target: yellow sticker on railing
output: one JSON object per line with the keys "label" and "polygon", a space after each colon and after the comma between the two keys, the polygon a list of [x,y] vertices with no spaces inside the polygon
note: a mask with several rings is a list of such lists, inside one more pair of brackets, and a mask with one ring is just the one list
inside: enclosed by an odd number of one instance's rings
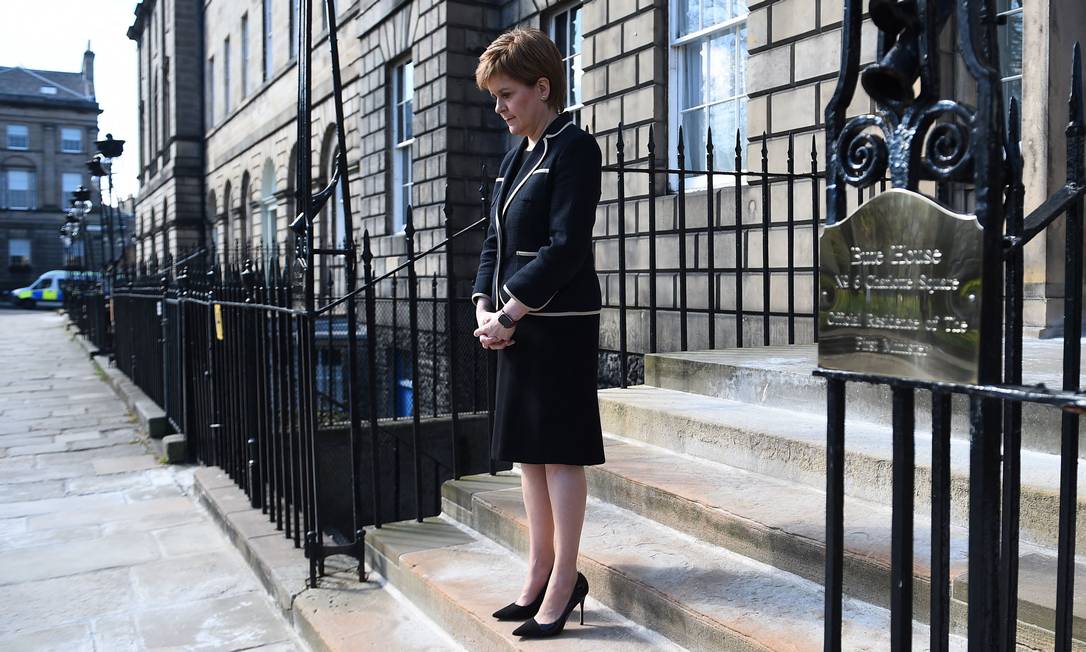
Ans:
{"label": "yellow sticker on railing", "polygon": [[221,304],[214,304],[214,314],[216,337],[218,341],[224,341],[224,330],[223,326]]}

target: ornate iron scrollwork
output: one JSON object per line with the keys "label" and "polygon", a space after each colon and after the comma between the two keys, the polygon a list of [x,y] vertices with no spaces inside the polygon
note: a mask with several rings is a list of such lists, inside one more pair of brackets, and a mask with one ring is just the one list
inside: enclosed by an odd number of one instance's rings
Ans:
{"label": "ornate iron scrollwork", "polygon": [[[842,113],[856,92],[857,74],[843,74],[834,97],[827,109],[829,148],[828,172],[831,195],[840,191],[841,183],[864,189],[883,179],[888,171],[893,186],[915,190],[920,180],[969,181],[973,174],[973,138],[976,116],[975,108],[953,100],[939,99],[935,41],[939,32],[954,12],[954,3],[949,0],[872,0],[869,7],[872,19],[880,30],[880,60],[862,71],[863,87],[879,107],[878,111],[845,120]],[[860,17],[853,16],[846,23],[846,48],[858,49]],[[843,69],[858,67],[857,52],[844,52]],[[831,221],[842,218],[831,206]],[[920,83],[919,94],[913,91],[918,79]]]}

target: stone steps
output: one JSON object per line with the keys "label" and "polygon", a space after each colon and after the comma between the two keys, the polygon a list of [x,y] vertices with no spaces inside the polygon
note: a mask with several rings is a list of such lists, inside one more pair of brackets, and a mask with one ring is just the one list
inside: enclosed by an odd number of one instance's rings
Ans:
{"label": "stone steps", "polygon": [[325,566],[327,574],[316,589],[307,585],[308,564],[301,549],[296,547],[258,510],[251,509],[246,494],[217,466],[197,469],[194,479],[194,493],[244,557],[283,615],[312,650],[323,652],[353,652],[368,651],[427,652],[462,649],[443,632],[375,576],[368,582],[358,583],[356,561],[343,557],[332,557]]}
{"label": "stone steps", "polygon": [[[607,464],[587,468],[590,494],[602,501],[626,509],[701,540],[821,584],[824,572],[824,492],[819,489],[673,453],[660,448],[607,436],[605,440]],[[846,595],[888,608],[890,580],[890,507],[848,497],[845,503],[845,539],[844,588]],[[1050,631],[1054,621],[1055,553],[1025,544],[1020,551],[1020,641],[1035,648],[1050,649],[1055,645]],[[914,523],[914,617],[926,623],[930,609],[930,518],[919,514]],[[967,532],[961,527],[950,528],[952,594],[961,598],[954,603],[955,628],[963,635],[967,590]],[[1075,637],[1086,641],[1086,620],[1080,617],[1074,621]],[[1077,613],[1086,614],[1086,592],[1081,592],[1076,601]],[[1086,582],[1086,566],[1079,564],[1076,587]]]}
{"label": "stone steps", "polygon": [[[379,529],[369,531],[366,538],[367,563],[444,630],[452,639],[472,652],[543,649],[554,642],[523,640],[510,634],[520,622],[498,622],[490,614],[516,597],[526,570],[524,564],[508,551],[481,537],[442,518],[431,518],[419,523],[413,521],[387,524]],[[560,640],[560,650],[592,652],[630,652],[646,650],[682,650],[671,642],[619,616],[590,597],[585,606],[585,625],[578,625],[578,612],[570,618]]]}
{"label": "stone steps", "polygon": [[[825,416],[646,386],[602,391],[598,394],[604,431],[677,452],[772,477],[823,489],[825,482]],[[891,504],[891,427],[849,419],[846,428],[846,495],[886,505]],[[1026,451],[1022,453],[1021,540],[1048,548],[1057,546],[1059,456]],[[952,439],[951,461],[952,524],[966,527],[968,511],[968,444]],[[930,502],[931,439],[919,430],[916,435],[916,504],[923,513]],[[1077,536],[1078,546],[1086,545],[1086,498],[1080,495]],[[1086,486],[1086,466],[1079,465],[1079,486]]]}
{"label": "stone steps", "polygon": [[[825,413],[825,381],[811,374],[817,364],[817,345],[794,345],[645,355],[645,385],[752,404],[818,415]],[[1035,404],[1024,404],[1023,409],[1023,449],[1042,453],[1060,454],[1060,411]],[[1023,380],[1027,384],[1043,383],[1050,387],[1061,387],[1062,340],[1033,340],[1025,342]],[[846,415],[849,419],[890,424],[891,402],[889,387],[850,382],[847,387]],[[966,397],[953,396],[952,436],[964,440],[968,438],[968,407]],[[930,393],[918,390],[916,401],[916,431],[930,433],[931,424]],[[1080,456],[1086,457],[1086,428],[1080,435]]]}
{"label": "stone steps", "polygon": [[[817,583],[675,530],[621,508],[593,498],[589,500],[578,568],[588,577],[592,595],[625,616],[687,648],[698,650],[818,650],[822,643],[823,590]],[[446,484],[443,490],[445,513],[524,557],[527,551],[527,528],[517,476],[475,477]],[[849,598],[844,603],[843,646],[850,650],[888,650],[889,610]],[[914,635],[918,642],[928,640],[927,627],[917,622]],[[964,641],[954,636],[951,649],[964,649]]]}

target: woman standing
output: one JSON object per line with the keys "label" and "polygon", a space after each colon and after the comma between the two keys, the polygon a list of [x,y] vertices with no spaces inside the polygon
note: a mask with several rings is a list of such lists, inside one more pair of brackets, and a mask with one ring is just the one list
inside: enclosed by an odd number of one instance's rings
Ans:
{"label": "woman standing", "polygon": [[596,389],[601,296],[592,253],[592,230],[600,194],[602,154],[594,138],[576,126],[564,111],[565,81],[563,61],[555,44],[538,29],[515,29],[497,38],[481,56],[476,72],[476,84],[495,98],[495,112],[504,120],[510,132],[524,139],[505,156],[495,183],[494,206],[473,292],[478,326],[474,334],[484,348],[498,351],[493,458],[521,464],[523,497],[529,525],[529,571],[516,601],[493,614],[500,620],[527,620],[512,633],[534,638],[558,635],[575,606],[581,604],[581,623],[588,582],[576,569],[587,494],[584,466],[605,462]]}

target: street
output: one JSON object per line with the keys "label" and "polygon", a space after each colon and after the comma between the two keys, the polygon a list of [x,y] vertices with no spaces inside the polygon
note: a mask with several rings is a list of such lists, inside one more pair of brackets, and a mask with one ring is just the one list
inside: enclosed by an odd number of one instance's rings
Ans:
{"label": "street", "polygon": [[239,554],[191,494],[193,467],[164,466],[152,455],[122,403],[100,377],[56,310],[25,311],[4,307],[0,309],[0,614],[0,648],[7,651],[78,650],[118,651],[159,649],[198,650],[304,650]]}

